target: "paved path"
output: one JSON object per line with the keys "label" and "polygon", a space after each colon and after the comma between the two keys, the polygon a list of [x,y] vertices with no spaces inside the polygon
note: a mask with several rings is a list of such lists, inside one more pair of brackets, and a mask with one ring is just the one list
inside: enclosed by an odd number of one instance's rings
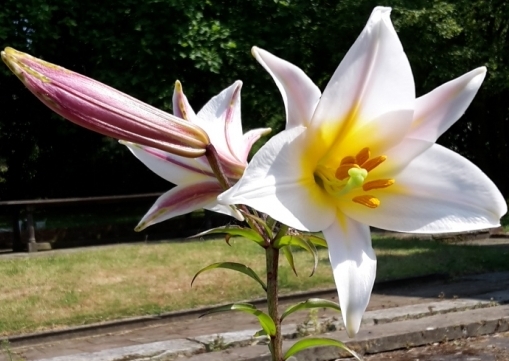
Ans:
{"label": "paved path", "polygon": [[[509,319],[509,306],[502,305],[509,302],[509,273],[495,273],[465,277],[452,281],[418,282],[412,284],[377,287],[373,295],[359,335],[350,345],[363,353],[382,352],[412,345],[421,345],[451,339],[503,331]],[[259,327],[254,319],[242,313],[229,313],[210,316],[199,319],[193,317],[144,327],[57,341],[42,340],[40,344],[35,343],[29,346],[12,345],[11,350],[26,360],[57,361],[171,360],[179,356],[189,361],[222,360],[269,360],[260,356],[268,352],[262,340],[255,340],[251,337]],[[294,337],[315,333],[319,327],[334,332],[326,337],[348,340],[342,328],[340,317],[332,311],[321,312],[310,320],[308,311],[294,313],[285,323],[285,332],[289,348]],[[297,360],[332,360],[340,356],[336,349],[324,348],[298,354]],[[333,293],[321,297],[335,299],[337,294]],[[221,349],[227,347],[227,351],[206,352],[212,349]],[[0,361],[9,360],[5,355]]]}

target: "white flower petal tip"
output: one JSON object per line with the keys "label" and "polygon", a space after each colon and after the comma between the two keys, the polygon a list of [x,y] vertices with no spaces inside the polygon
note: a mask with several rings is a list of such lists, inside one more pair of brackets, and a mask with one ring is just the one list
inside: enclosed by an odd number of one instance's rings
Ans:
{"label": "white flower petal tip", "polygon": [[321,92],[308,76],[298,67],[264,50],[254,46],[251,51],[256,60],[263,66],[272,77],[280,91],[284,102],[287,119],[286,129],[301,125],[307,126],[312,116],[321,95]]}
{"label": "white flower petal tip", "polygon": [[369,227],[339,214],[335,222],[323,231],[329,250],[329,255],[338,292],[341,310],[346,329],[349,337],[353,337],[358,333],[364,313],[367,307],[376,276],[376,256],[371,244],[371,237]]}
{"label": "white flower petal tip", "polygon": [[[153,224],[202,208],[231,216],[240,221],[244,220],[243,216],[234,206],[219,204],[216,198],[223,190],[215,176],[206,158],[202,157],[191,159],[181,157],[153,148],[126,141],[121,141],[142,163],[159,176],[176,185],[173,189],[161,196],[143,218],[135,229],[139,231],[144,229]],[[247,164],[247,158],[252,145],[261,136],[268,133],[271,129],[255,129],[243,134],[240,113],[240,92],[243,82],[237,81],[214,97],[196,114],[190,105],[183,91],[182,84],[176,80],[173,96],[173,106],[175,115],[191,124],[195,124],[205,131],[218,152],[219,160],[228,178],[234,181],[240,178]]]}
{"label": "white flower petal tip", "polygon": [[419,139],[434,142],[453,124],[463,115],[477,93],[484,80],[487,71],[485,67],[480,67],[440,86],[429,93],[417,99],[416,104],[413,123],[407,138]]}

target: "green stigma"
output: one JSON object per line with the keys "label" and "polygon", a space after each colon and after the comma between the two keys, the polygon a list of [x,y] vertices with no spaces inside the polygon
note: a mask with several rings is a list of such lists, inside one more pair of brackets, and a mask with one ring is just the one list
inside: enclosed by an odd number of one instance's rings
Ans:
{"label": "green stigma", "polygon": [[352,168],[348,170],[349,179],[344,187],[340,192],[340,195],[343,195],[351,191],[352,189],[360,187],[364,184],[365,178],[367,177],[368,173],[367,169],[353,167]]}

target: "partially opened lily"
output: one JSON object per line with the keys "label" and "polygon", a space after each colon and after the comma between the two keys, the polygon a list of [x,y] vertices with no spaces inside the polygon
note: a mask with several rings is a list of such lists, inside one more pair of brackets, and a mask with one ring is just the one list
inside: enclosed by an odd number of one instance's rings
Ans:
{"label": "partially opened lily", "polygon": [[118,139],[127,140],[154,147],[176,154],[188,157],[198,157],[204,155],[206,146],[210,143],[206,133],[199,127],[180,118],[162,111],[97,81],[66,69],[7,47],[1,54],[3,60],[13,72],[35,96],[51,109],[68,120],[96,132]]}
{"label": "partially opened lily", "polygon": [[[230,215],[240,220],[244,219],[239,212],[230,206],[218,204],[217,196],[224,190],[210,167],[207,158],[201,157],[192,159],[178,156],[157,149],[128,142],[122,142],[132,151],[135,156],[154,172],[177,186],[161,196],[142,219],[135,230],[141,230],[153,224],[202,208]],[[252,145],[261,136],[270,132],[270,128],[255,129],[243,134],[241,121],[240,106],[240,93],[242,82],[238,81],[213,98],[196,114],[189,104],[182,90],[181,84],[177,80],[173,98],[173,109],[176,116],[198,126],[206,132],[217,152],[220,164],[227,178],[234,183],[241,177],[247,165],[247,158]]]}
{"label": "partially opened lily", "polygon": [[461,156],[435,143],[436,139],[464,113],[484,79],[486,68],[478,68],[436,89],[423,97],[415,99],[414,81],[408,60],[390,20],[390,8],[376,7],[366,26],[335,72],[323,94],[299,68],[258,48],[253,49],[254,56],[272,75],[283,96],[287,114],[287,128],[268,142],[254,157],[239,182],[219,197],[220,203],[248,205],[293,228],[310,231],[322,231],[327,241],[342,312],[348,334],[352,336],[358,332],[363,314],[368,304],[376,273],[376,258],[371,243],[369,226],[403,232],[432,233],[466,231],[498,226],[500,217],[506,212],[506,203],[497,188],[477,167]]}

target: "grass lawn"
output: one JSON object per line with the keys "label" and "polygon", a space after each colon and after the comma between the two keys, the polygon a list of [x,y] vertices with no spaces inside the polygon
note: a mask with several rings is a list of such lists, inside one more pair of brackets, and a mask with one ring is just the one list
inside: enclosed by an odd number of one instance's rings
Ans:
{"label": "grass lawn", "polygon": [[[90,323],[141,315],[154,314],[175,310],[262,297],[264,292],[258,284],[242,274],[227,270],[213,270],[200,275],[191,289],[190,282],[194,274],[203,267],[213,262],[228,261],[243,263],[251,267],[264,278],[264,254],[262,249],[251,242],[239,238],[231,240],[232,248],[222,240],[192,241],[150,244],[124,245],[97,248],[67,253],[55,253],[15,259],[0,259],[0,335],[9,335]],[[386,239],[374,239],[374,244],[378,257],[378,280],[383,280],[436,273],[449,273],[453,275],[494,271],[509,270],[508,254],[509,249],[486,246],[465,246],[446,244],[430,241]],[[300,277],[294,275],[284,258],[281,259],[280,284],[282,293],[297,291],[335,287],[326,250],[321,248],[319,265],[314,277],[308,277],[312,267],[312,258],[304,251],[295,252],[295,263]]]}

